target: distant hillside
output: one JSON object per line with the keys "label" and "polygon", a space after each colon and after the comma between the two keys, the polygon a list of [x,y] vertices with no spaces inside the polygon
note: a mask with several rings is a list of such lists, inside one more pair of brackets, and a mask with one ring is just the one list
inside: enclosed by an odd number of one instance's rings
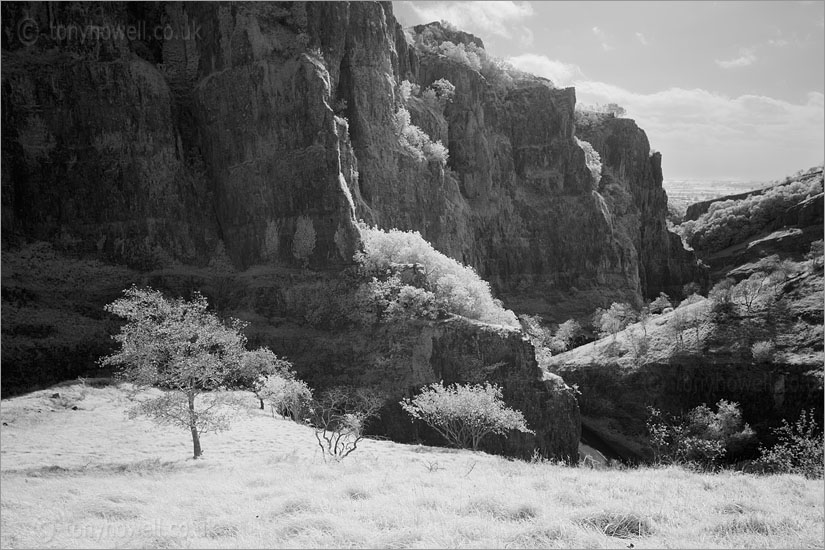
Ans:
{"label": "distant hillside", "polygon": [[[781,183],[777,183],[773,185],[764,185],[761,187],[742,192],[729,194],[695,202],[687,206],[684,221],[696,220],[707,212],[712,204],[724,201],[745,199],[749,197],[762,195],[775,188],[805,179],[809,176],[822,173],[822,167],[814,167],[805,172],[800,171],[796,176],[788,177]],[[672,194],[668,188],[669,196]]]}
{"label": "distant hillside", "polygon": [[783,183],[746,193],[696,203],[688,208],[684,222],[676,228],[684,240],[711,269],[711,277],[718,281],[738,266],[777,253],[781,259],[800,260],[810,249],[811,243],[823,237],[823,168],[819,166],[786,179]]}
{"label": "distant hillside", "polygon": [[724,196],[748,193],[771,185],[772,183],[761,181],[713,180],[685,180],[665,179],[662,184],[667,194],[669,207],[675,207],[683,212],[694,203],[716,200]]}

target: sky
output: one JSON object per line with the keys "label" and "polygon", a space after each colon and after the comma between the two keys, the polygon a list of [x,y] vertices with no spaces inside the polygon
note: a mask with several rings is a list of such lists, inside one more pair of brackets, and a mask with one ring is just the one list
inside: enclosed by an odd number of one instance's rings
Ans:
{"label": "sky", "polygon": [[662,153],[665,180],[726,180],[768,182],[822,163],[825,156],[825,122],[823,100],[825,84],[825,1],[781,1],[680,1],[431,2],[413,1],[393,2],[394,15],[404,27],[443,19],[483,39],[487,53],[507,60],[520,69],[551,79],[558,87],[574,86],[579,104],[619,103],[647,134],[652,148]]}

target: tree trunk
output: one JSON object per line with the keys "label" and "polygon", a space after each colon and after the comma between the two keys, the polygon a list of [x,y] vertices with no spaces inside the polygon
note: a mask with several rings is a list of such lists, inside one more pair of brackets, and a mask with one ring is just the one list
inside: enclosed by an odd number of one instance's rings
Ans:
{"label": "tree trunk", "polygon": [[260,410],[264,410],[264,403],[263,399],[259,398],[260,404]]}
{"label": "tree trunk", "polygon": [[197,416],[195,410],[194,403],[195,395],[193,391],[188,394],[190,428],[193,442],[193,449],[194,459],[199,458],[202,454],[199,436],[196,423]]}

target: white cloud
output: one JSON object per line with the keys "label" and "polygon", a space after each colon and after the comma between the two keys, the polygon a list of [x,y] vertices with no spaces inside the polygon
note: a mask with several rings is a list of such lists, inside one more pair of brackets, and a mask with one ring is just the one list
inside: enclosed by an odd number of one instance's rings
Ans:
{"label": "white cloud", "polygon": [[597,26],[594,26],[592,29],[593,34],[597,37],[600,43],[603,50],[608,51],[614,50],[612,46],[608,44],[607,40],[607,36],[605,32]]}
{"label": "white cloud", "polygon": [[532,41],[532,32],[519,22],[533,15],[534,11],[532,6],[526,2],[502,1],[450,2],[407,2],[408,6],[421,18],[427,21],[436,21],[445,20],[455,25],[462,30],[483,36],[494,35],[506,38],[519,37],[524,45],[529,45]]}
{"label": "white cloud", "polygon": [[648,46],[648,42],[645,36],[640,32],[636,32],[635,35],[636,39],[644,46]]}
{"label": "white cloud", "polygon": [[534,54],[524,54],[507,60],[518,68],[550,79],[559,86],[575,86],[578,103],[586,104],[617,103],[627,109],[627,116],[634,119],[647,134],[652,147],[663,153],[665,175],[672,179],[698,177],[738,178],[765,181],[782,177],[820,162],[825,144],[825,95],[816,91],[809,92],[804,103],[792,103],[765,96],[748,94],[737,97],[730,97],[702,89],[672,88],[649,94],[637,93],[618,86],[588,79],[578,66]]}
{"label": "white cloud", "polygon": [[705,90],[673,88],[650,94],[640,94],[606,83],[591,81],[575,81],[578,101],[582,103],[618,103],[627,109],[628,117],[633,118],[646,132],[653,147],[663,152],[666,173],[673,177],[696,177],[700,174],[709,177],[729,177],[767,181],[819,163],[824,148],[825,109],[822,92],[809,92],[805,104],[796,104],[765,96],[747,95],[732,98]]}
{"label": "white cloud", "polygon": [[757,59],[753,49],[742,48],[744,49],[740,49],[740,56],[729,60],[715,60],[715,62],[719,67],[727,69],[730,68],[745,67],[753,64]]}
{"label": "white cloud", "polygon": [[788,45],[789,43],[790,42],[784,39],[769,39],[767,44],[776,47],[783,47]]}

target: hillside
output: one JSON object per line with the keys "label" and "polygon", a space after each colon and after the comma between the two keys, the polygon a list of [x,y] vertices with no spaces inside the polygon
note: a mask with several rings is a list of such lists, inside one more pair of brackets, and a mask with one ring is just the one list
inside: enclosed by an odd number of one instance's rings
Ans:
{"label": "hillside", "polygon": [[129,405],[125,390],[111,386],[94,388],[73,383],[2,401],[0,443],[3,523],[0,545],[5,548],[68,546],[72,547],[229,548],[271,547],[310,548],[506,547],[533,548],[608,547],[669,548],[701,547],[814,548],[823,546],[823,483],[789,475],[759,477],[742,473],[700,474],[675,467],[632,470],[600,470],[507,460],[482,453],[367,440],[342,463],[323,463],[311,429],[252,410],[228,432],[204,437],[204,458],[191,461],[185,432],[125,419],[122,411]]}
{"label": "hillside", "polygon": [[[711,405],[722,399],[740,403],[744,417],[764,443],[771,442],[770,431],[784,419],[797,419],[801,410],[814,409],[818,419],[823,415],[823,301],[822,258],[815,256],[809,260],[779,264],[776,256],[738,266],[727,273],[743,288],[750,283],[750,295],[727,294],[717,289],[710,293],[711,298],[695,296],[671,311],[651,316],[644,325],[636,322],[618,333],[546,359],[542,366],[579,388],[578,400],[582,415],[583,434],[603,439],[616,455],[632,461],[649,458],[650,448],[645,426],[648,405],[678,414],[704,403]],[[756,357],[753,347],[759,342],[770,345],[770,357]],[[785,270],[766,278],[776,264]]]}
{"label": "hillside", "polygon": [[810,250],[811,243],[823,238],[823,196],[823,168],[818,166],[789,177],[781,183],[751,192],[727,196],[694,204],[689,207],[683,223],[676,229],[701,260],[711,268],[711,278],[719,281],[741,265],[755,262],[762,258],[775,254],[784,260],[801,260]]}

